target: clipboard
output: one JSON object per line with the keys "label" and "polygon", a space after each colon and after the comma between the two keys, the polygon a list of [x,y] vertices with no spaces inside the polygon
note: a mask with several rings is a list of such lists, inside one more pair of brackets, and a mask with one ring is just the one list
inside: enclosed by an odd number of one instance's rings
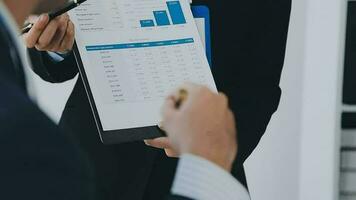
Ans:
{"label": "clipboard", "polygon": [[[74,45],[74,52],[76,60],[78,64],[80,75],[83,81],[84,86],[87,93],[94,117],[100,137],[101,141],[106,145],[122,143],[141,140],[146,139],[151,139],[159,137],[165,136],[164,132],[157,126],[147,126],[138,128],[134,128],[115,130],[105,130],[102,123],[97,106],[95,102],[94,96],[91,90],[89,80],[85,69],[83,63],[77,42]],[[191,7],[194,18],[204,19],[205,39],[206,49],[206,53],[208,60],[209,65],[211,66],[211,55],[210,32],[210,28],[209,9],[205,6],[193,6]]]}
{"label": "clipboard", "polygon": [[194,18],[199,19],[203,19],[204,21],[205,42],[206,53],[207,57],[210,67],[212,67],[212,59],[211,40],[211,35],[210,16],[210,11],[208,7],[203,5],[198,5],[196,6],[191,6],[191,8]]}

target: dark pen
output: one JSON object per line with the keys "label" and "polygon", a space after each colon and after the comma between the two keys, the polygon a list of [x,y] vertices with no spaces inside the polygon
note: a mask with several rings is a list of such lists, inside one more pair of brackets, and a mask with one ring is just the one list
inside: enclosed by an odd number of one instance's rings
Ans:
{"label": "dark pen", "polygon": [[[59,16],[77,7],[87,0],[73,0],[69,2],[64,6],[62,8],[48,14],[49,16],[49,21],[50,21]],[[29,32],[30,31],[34,24],[32,23],[26,23],[22,29],[21,34],[24,34]]]}

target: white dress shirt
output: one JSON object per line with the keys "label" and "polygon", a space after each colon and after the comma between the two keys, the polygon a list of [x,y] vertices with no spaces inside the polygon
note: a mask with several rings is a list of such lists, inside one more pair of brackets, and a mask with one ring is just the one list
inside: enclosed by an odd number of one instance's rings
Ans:
{"label": "white dress shirt", "polygon": [[184,154],[186,155],[181,156],[178,166],[175,179],[173,183],[172,194],[181,196],[186,197],[197,200],[249,200],[250,198],[248,193],[246,189],[229,173],[220,167],[209,161],[197,156],[189,154]]}
{"label": "white dress shirt", "polygon": [[64,55],[59,55],[58,53],[47,51],[47,53],[51,58],[52,59],[54,60],[52,61],[59,62],[60,62],[64,60],[64,57],[67,55],[62,54]]}

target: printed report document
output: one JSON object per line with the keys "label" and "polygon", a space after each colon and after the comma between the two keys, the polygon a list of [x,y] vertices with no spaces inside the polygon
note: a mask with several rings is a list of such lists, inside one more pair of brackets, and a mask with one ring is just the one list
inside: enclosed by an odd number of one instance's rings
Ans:
{"label": "printed report document", "polygon": [[173,91],[184,82],[191,82],[205,85],[216,92],[216,87],[196,25],[187,0],[89,0],[69,13],[76,26],[76,41],[82,64],[101,124],[103,131],[108,131],[153,126],[161,122],[160,109],[167,95]]}

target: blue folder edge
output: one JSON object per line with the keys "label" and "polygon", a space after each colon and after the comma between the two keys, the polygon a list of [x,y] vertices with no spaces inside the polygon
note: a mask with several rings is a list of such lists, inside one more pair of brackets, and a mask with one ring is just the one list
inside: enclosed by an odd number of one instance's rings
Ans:
{"label": "blue folder edge", "polygon": [[205,36],[206,42],[205,40],[206,46],[206,53],[207,57],[210,67],[212,67],[212,61],[211,42],[211,37],[210,30],[211,32],[210,25],[210,12],[208,7],[207,6],[199,5],[197,6],[191,6],[191,8],[194,18],[204,18],[205,20]]}

